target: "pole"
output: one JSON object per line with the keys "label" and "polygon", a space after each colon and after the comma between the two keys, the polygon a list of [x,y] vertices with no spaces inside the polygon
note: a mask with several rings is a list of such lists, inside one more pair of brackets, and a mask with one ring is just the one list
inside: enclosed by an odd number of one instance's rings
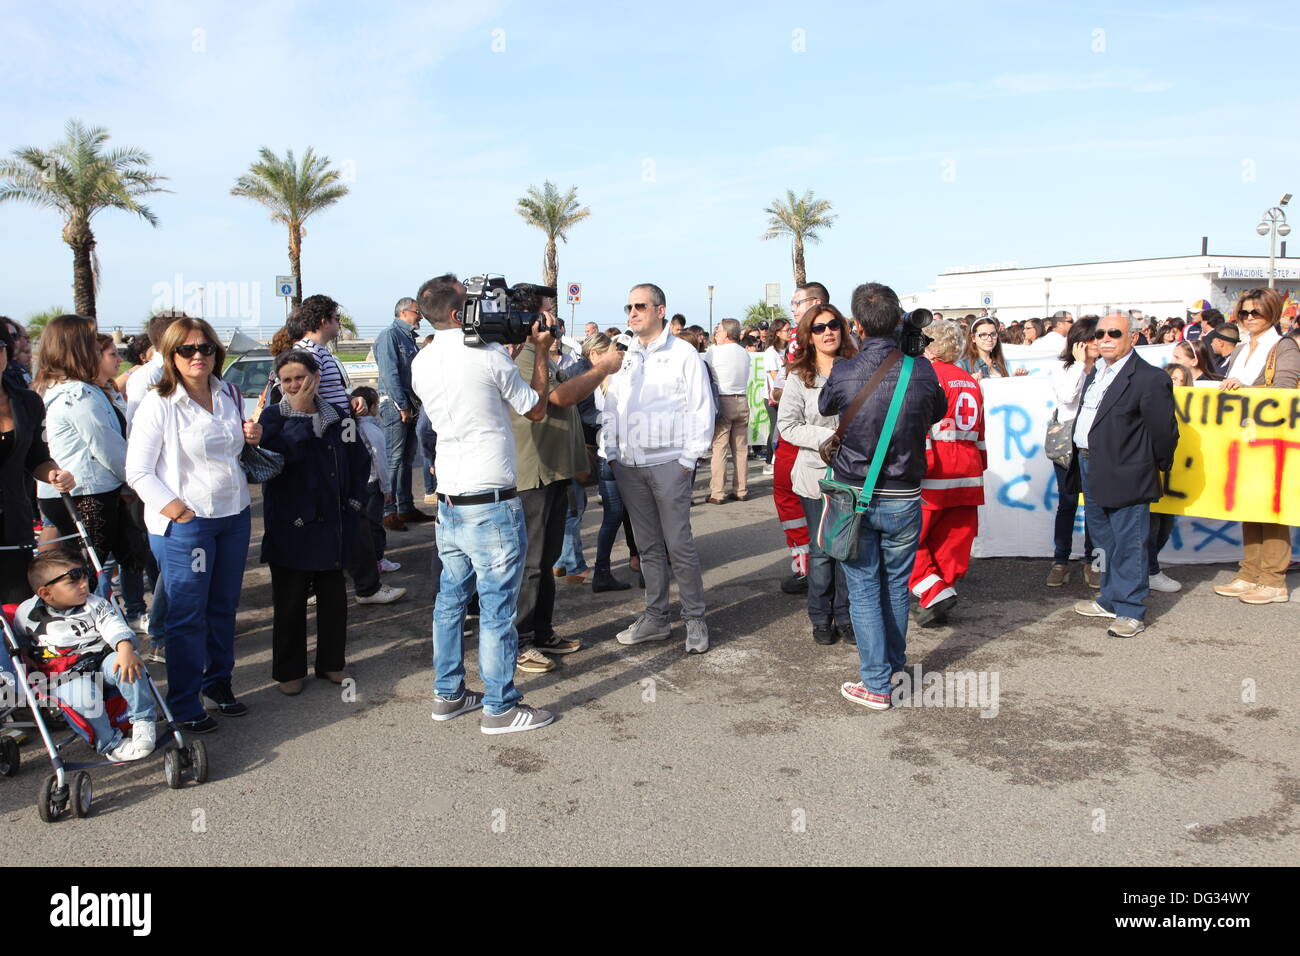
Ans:
{"label": "pole", "polygon": [[1273,289],[1275,285],[1275,250],[1278,224],[1276,218],[1272,218],[1270,226],[1270,252],[1268,288]]}

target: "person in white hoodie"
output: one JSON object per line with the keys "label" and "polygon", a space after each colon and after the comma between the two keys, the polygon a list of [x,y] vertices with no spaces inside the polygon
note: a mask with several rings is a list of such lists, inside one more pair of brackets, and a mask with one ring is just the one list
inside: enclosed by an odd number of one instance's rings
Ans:
{"label": "person in white hoodie", "polygon": [[651,283],[632,287],[625,310],[634,338],[618,373],[610,377],[601,416],[600,455],[611,463],[637,539],[646,587],[646,612],[616,637],[624,645],[670,638],[668,558],[678,585],[688,653],[703,653],[709,649],[702,572],[690,524],[693,473],[699,459],[710,453],[716,411],[706,369],[693,345],[672,335],[667,323],[664,291]]}

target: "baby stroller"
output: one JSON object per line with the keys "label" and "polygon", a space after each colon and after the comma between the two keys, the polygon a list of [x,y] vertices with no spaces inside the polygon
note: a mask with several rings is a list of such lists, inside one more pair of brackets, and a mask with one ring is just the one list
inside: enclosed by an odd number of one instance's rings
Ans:
{"label": "baby stroller", "polygon": [[[12,658],[19,685],[19,704],[25,699],[31,710],[34,725],[48,752],[53,771],[42,783],[37,805],[40,818],[48,823],[57,819],[70,807],[75,819],[90,815],[93,799],[91,772],[118,765],[103,759],[81,762],[66,762],[62,752],[76,740],[83,739],[93,745],[93,731],[89,723],[71,707],[43,692],[32,679],[32,670],[6,615],[0,613],[0,628],[5,646]],[[208,779],[208,761],[204,743],[200,740],[186,741],[150,674],[145,669],[139,679],[146,681],[164,719],[158,731],[155,749],[142,763],[162,752],[164,776],[169,788],[179,789],[187,775],[199,785]],[[63,500],[73,518],[82,547],[98,579],[102,580],[107,574],[68,495],[64,493]],[[125,700],[114,690],[105,687],[104,703],[110,722],[119,729],[129,733],[130,725],[125,718]],[[55,741],[41,707],[56,704],[75,733],[61,741]],[[74,660],[60,661],[56,658],[42,670],[57,673],[76,665]],[[109,601],[125,624],[126,617],[115,594],[110,593]],[[0,743],[0,757],[13,759],[17,770],[16,756],[6,744]]]}

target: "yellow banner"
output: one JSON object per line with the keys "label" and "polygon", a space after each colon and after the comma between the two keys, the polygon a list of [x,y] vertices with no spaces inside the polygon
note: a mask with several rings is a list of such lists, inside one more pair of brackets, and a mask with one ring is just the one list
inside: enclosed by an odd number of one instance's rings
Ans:
{"label": "yellow banner", "polygon": [[1253,388],[1224,393],[1212,387],[1178,387],[1173,390],[1180,433],[1175,461],[1165,497],[1150,507],[1155,512],[1225,520],[1261,522],[1300,526],[1300,390]]}

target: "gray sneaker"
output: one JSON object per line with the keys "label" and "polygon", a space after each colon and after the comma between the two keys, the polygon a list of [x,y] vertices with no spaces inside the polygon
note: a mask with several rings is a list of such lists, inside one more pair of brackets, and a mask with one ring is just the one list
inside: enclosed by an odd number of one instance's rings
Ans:
{"label": "gray sneaker", "polygon": [[1145,624],[1138,620],[1127,617],[1117,617],[1113,624],[1109,627],[1107,633],[1111,636],[1122,638],[1130,638],[1136,636],[1145,630]]}
{"label": "gray sneaker", "polygon": [[686,620],[686,652],[701,654],[707,652],[709,645],[707,624],[701,619]]}
{"label": "gray sneaker", "polygon": [[1074,602],[1073,609],[1076,614],[1091,617],[1106,617],[1113,618],[1117,616],[1114,613],[1103,608],[1099,603],[1094,600],[1085,601],[1082,600]]}
{"label": "gray sneaker", "polygon": [[435,721],[444,721],[449,720],[464,713],[479,709],[483,706],[483,695],[465,690],[460,697],[452,700],[445,699],[435,694],[431,718]]}
{"label": "gray sneaker", "polygon": [[480,729],[483,734],[494,735],[535,730],[550,724],[555,720],[554,715],[547,711],[520,704],[502,714],[494,715],[484,711],[481,720]]}
{"label": "gray sneaker", "polygon": [[671,626],[667,620],[660,621],[653,618],[648,614],[641,614],[631,626],[619,632],[616,636],[618,642],[625,645],[632,645],[644,642],[666,640],[671,636]]}

